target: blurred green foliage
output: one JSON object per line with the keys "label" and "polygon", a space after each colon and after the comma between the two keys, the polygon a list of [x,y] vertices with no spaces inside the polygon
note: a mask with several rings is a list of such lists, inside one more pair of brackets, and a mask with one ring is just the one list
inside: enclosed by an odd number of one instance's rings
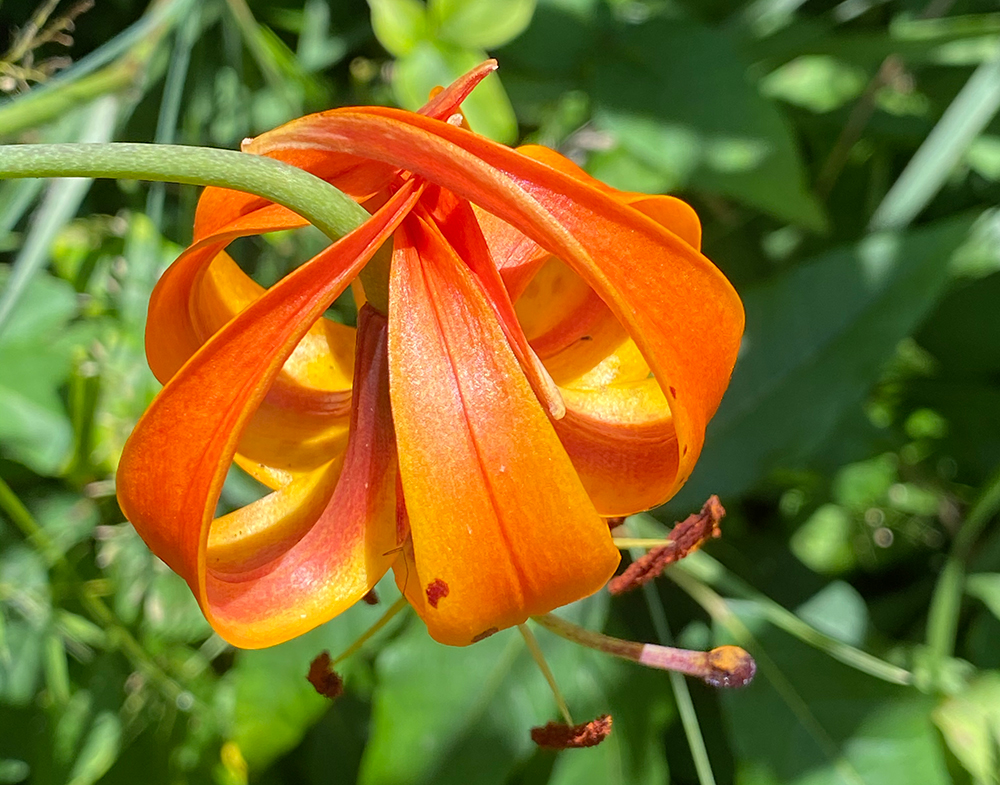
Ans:
{"label": "blurred green foliage", "polygon": [[[613,713],[615,733],[597,749],[555,754],[534,749],[527,729],[555,717],[555,706],[519,637],[509,630],[468,649],[441,648],[405,616],[342,667],[349,691],[331,708],[303,678],[315,654],[345,649],[398,595],[392,583],[381,586],[382,608],[364,605],[289,644],[258,652],[236,652],[210,633],[185,585],[145,549],[114,503],[114,468],[126,435],[157,389],[142,356],[145,303],[156,277],[189,239],[196,189],[129,182],[13,181],[0,184],[0,538],[0,783],[66,783],[512,783],[944,784],[1000,782],[1000,269],[1000,13],[992,0],[368,0],[103,0],[65,25],[71,6],[4,0],[0,19],[0,141],[154,141],[227,147],[303,113],[351,103],[395,103],[409,108],[489,54],[502,64],[463,107],[473,128],[503,142],[532,141],[556,147],[619,189],[677,193],[695,206],[704,222],[705,252],[733,279],[747,304],[748,330],[739,364],[690,485],[667,507],[629,522],[639,533],[655,534],[717,492],[729,509],[724,538],[670,571],[655,589],[613,601],[599,595],[566,610],[583,624],[639,640],[677,640],[697,648],[735,640],[756,654],[761,672],[749,689],[723,693],[599,657],[540,632],[539,639],[576,714]],[[239,242],[261,280],[274,281],[321,240],[304,231]],[[257,492],[235,475],[222,501],[233,506]]]}

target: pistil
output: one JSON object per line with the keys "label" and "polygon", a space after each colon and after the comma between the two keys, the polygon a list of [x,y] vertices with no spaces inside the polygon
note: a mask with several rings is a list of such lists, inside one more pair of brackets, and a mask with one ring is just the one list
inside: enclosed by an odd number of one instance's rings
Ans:
{"label": "pistil", "polygon": [[756,665],[750,654],[740,647],[726,645],[707,651],[697,651],[629,641],[590,631],[552,614],[534,617],[534,621],[557,635],[586,647],[657,669],[674,671],[699,678],[714,687],[742,687],[750,683],[756,673]]}

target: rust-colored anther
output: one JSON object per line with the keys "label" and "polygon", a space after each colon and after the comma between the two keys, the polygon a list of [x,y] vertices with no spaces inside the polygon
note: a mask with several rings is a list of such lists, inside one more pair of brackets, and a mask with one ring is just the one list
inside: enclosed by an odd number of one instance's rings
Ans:
{"label": "rust-colored anther", "polygon": [[609,527],[609,529],[613,530],[624,523],[625,519],[625,516],[619,516],[615,517],[610,517],[605,519],[605,520]]}
{"label": "rust-colored anther", "polygon": [[307,678],[319,694],[332,700],[342,695],[344,690],[342,678],[331,669],[331,658],[328,651],[324,651],[311,662]]}
{"label": "rust-colored anther", "polygon": [[362,598],[365,603],[369,605],[375,605],[379,604],[379,597],[375,589],[373,588],[366,593]]}
{"label": "rust-colored anther", "polygon": [[699,513],[693,514],[683,521],[676,524],[668,536],[669,542],[662,546],[651,550],[628,566],[622,574],[613,578],[608,585],[608,590],[613,595],[621,594],[639,587],[659,576],[665,568],[698,549],[706,542],[721,535],[719,523],[725,515],[725,511],[718,497],[714,495],[708,499]]}
{"label": "rust-colored anther", "polygon": [[612,726],[612,715],[603,715],[589,722],[573,726],[561,723],[551,722],[541,727],[536,727],[531,730],[531,738],[540,747],[556,750],[591,747],[598,745],[610,734]]}

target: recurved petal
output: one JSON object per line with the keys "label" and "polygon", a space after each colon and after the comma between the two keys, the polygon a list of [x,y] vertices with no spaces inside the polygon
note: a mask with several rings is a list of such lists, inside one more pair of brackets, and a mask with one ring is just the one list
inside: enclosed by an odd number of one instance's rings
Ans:
{"label": "recurved petal", "polygon": [[701,224],[695,210],[683,200],[667,195],[655,195],[617,190],[593,177],[572,161],[554,150],[540,145],[524,145],[517,148],[517,152],[567,175],[582,183],[602,192],[622,204],[628,205],[645,214],[698,250],[701,242]]}
{"label": "recurved petal", "polygon": [[396,516],[396,459],[388,392],[385,319],[368,307],[359,314],[359,359],[356,380],[357,405],[352,411],[351,428],[346,455],[249,506],[216,521],[210,531],[207,552],[206,596],[214,628],[231,643],[248,648],[264,647],[290,639],[346,610],[374,586],[398,556]]}
{"label": "recurved petal", "polygon": [[675,492],[687,479],[702,448],[706,424],[717,408],[732,372],[744,324],[742,304],[726,278],[688,242],[639,211],[616,200],[602,190],[467,131],[414,114],[374,106],[363,110],[334,110],[316,122],[299,124],[292,138],[273,140],[305,148],[332,149],[366,155],[418,174],[503,219],[574,269],[600,296],[636,342],[667,396],[677,436],[678,468],[670,493]]}
{"label": "recurved petal", "polygon": [[398,232],[390,282],[389,349],[391,399],[399,450],[400,472],[412,539],[413,560],[396,568],[396,580],[437,641],[455,645],[469,644],[490,630],[508,627],[599,590],[620,561],[606,524],[598,517],[574,469],[525,378],[484,295],[468,271],[416,217],[410,217]]}
{"label": "recurved petal", "polygon": [[[262,622],[263,617],[290,618],[280,605],[267,606],[264,602],[279,603],[279,592],[272,591],[256,595],[233,590],[234,581],[211,577],[207,568],[207,547],[215,506],[242,430],[297,343],[411,209],[414,199],[413,189],[405,186],[370,220],[325,252],[285,277],[220,330],[173,376],[141,419],[124,449],[117,479],[118,497],[124,512],[151,549],[188,581],[207,617],[230,640],[244,646],[269,645],[323,621],[318,605],[311,607],[295,629],[276,621],[274,630]],[[373,468],[349,496],[358,509],[380,509],[382,493]],[[385,455],[375,435],[387,426],[374,421],[360,439],[358,465],[365,466],[364,453],[371,454],[367,464],[374,467]],[[317,561],[296,562],[302,595],[328,590],[312,568]],[[348,534],[332,541],[357,552],[356,528],[347,527]],[[381,547],[381,537],[365,529],[364,559],[370,558],[369,537]],[[372,575],[378,571],[378,561],[372,560]],[[324,613],[329,614],[328,600],[323,602]],[[360,492],[371,488],[372,499]],[[259,638],[254,629],[263,624]]]}
{"label": "recurved petal", "polygon": [[[566,157],[548,148],[537,145],[525,145],[516,149],[520,154],[544,164],[604,193],[622,204],[631,206],[648,216],[695,248],[700,248],[701,228],[697,214],[688,204],[672,196],[619,191],[592,177]],[[512,299],[518,300],[549,256],[545,249],[514,226],[490,213],[478,209],[477,213],[485,237]],[[569,316],[565,312],[556,310],[558,316]]]}
{"label": "recurved petal", "polygon": [[[294,120],[276,129],[244,142],[241,148],[244,152],[271,157],[288,163],[328,181],[360,202],[386,189],[397,175],[398,168],[368,158],[363,154],[351,154],[333,150],[320,151],[286,142],[294,137],[298,127],[312,123],[329,113],[322,112]],[[487,75],[497,69],[496,60],[487,60],[433,96],[418,113],[431,118],[446,121],[459,110],[460,104]],[[216,208],[224,218],[213,220],[231,221],[237,216],[259,210],[267,203],[259,198],[233,192],[223,192],[224,196],[217,197],[222,204]],[[196,237],[200,225],[196,220]],[[209,220],[206,208],[206,227]]]}
{"label": "recurved petal", "polygon": [[[266,485],[276,489],[300,473],[313,471],[344,447],[351,396],[355,338],[353,329],[324,318],[315,323],[297,346],[245,430],[240,447],[240,465]],[[189,248],[167,269],[153,293],[147,324],[147,356],[155,375],[165,383],[211,336],[237,314],[263,295],[265,290],[242,271],[219,246],[242,234],[269,231],[282,225],[265,210],[218,227],[222,233],[207,237]]]}
{"label": "recurved petal", "polygon": [[615,384],[595,389],[562,389],[567,412],[565,417],[553,425],[598,512],[605,517],[625,516],[659,505],[670,496],[677,470],[676,435],[670,410],[663,394],[654,378],[634,382]]}

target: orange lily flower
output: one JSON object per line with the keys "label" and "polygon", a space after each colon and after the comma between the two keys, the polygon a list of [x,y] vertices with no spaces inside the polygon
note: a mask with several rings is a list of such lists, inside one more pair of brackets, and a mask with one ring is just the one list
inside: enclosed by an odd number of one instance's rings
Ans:
{"label": "orange lily flower", "polygon": [[[726,279],[698,250],[701,230],[693,210],[675,198],[618,192],[598,182],[558,154],[540,147],[507,148],[464,129],[459,104],[496,64],[490,60],[435,96],[418,114],[384,107],[344,108],[303,117],[244,144],[245,152],[278,158],[329,180],[372,212],[369,220],[265,291],[242,272],[223,250],[236,237],[304,226],[299,215],[255,196],[208,187],[199,201],[192,244],[168,269],[152,294],[146,338],[149,363],[164,386],[125,446],[118,475],[120,506],[153,551],[188,582],[215,631],[235,645],[252,649],[279,643],[325,622],[362,598],[391,567],[401,590],[438,641],[459,646],[596,592],[609,580],[620,560],[604,517],[627,515],[664,502],[685,482],[701,450],[705,429],[728,384],[743,327],[742,303]],[[218,519],[214,510],[233,460],[274,492]],[[323,318],[326,309],[374,257],[356,330]],[[378,251],[392,238],[391,266]]]}

